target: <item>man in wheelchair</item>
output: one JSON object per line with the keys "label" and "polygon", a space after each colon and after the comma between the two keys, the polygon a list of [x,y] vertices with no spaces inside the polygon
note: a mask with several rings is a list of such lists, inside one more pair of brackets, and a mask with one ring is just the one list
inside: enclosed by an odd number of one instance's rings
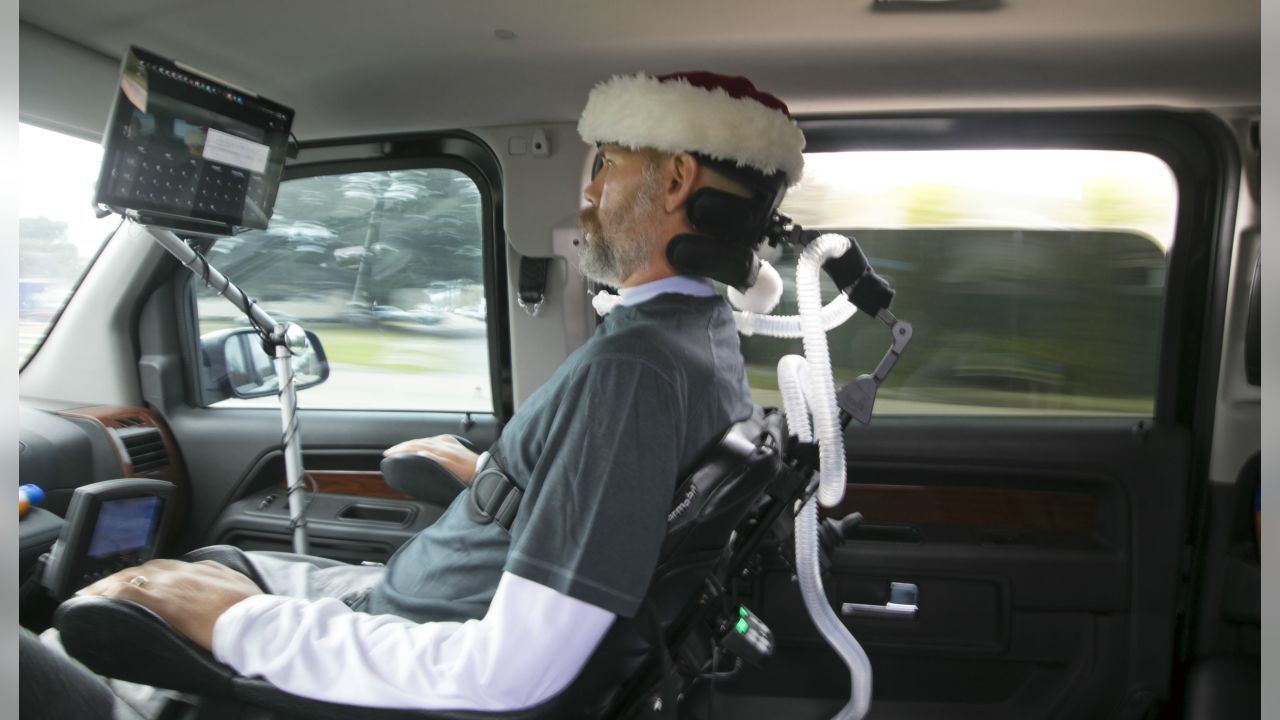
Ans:
{"label": "man in wheelchair", "polygon": [[734,319],[710,277],[743,289],[755,281],[754,251],[786,188],[800,178],[804,138],[782,102],[741,78],[690,72],[676,75],[615,77],[593,89],[578,127],[583,139],[598,148],[597,166],[580,217],[586,240],[580,263],[584,276],[619,289],[620,301],[597,330],[516,413],[491,450],[479,456],[446,438],[409,441],[387,452],[429,455],[467,486],[438,521],[407,542],[383,569],[341,567],[296,556],[244,554],[229,548],[198,551],[186,560],[155,560],[87,586],[81,593],[133,601],[155,612],[180,633],[243,676],[258,676],[292,695],[342,705],[404,709],[508,711],[537,706],[572,683],[616,620],[640,613],[664,545],[677,484],[729,428],[753,414]]}

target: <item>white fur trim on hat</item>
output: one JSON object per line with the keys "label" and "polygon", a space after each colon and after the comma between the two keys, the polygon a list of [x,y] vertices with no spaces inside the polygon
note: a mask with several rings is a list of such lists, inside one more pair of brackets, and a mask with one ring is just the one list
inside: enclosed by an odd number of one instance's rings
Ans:
{"label": "white fur trim on hat", "polygon": [[779,170],[785,172],[789,186],[796,184],[803,174],[805,138],[797,124],[784,113],[747,98],[734,98],[722,89],[703,89],[678,78],[662,81],[642,73],[632,76],[615,76],[592,89],[578,126],[579,134],[590,144],[615,143],[631,149],[650,148],[669,153],[697,152],[718,160],[732,161],[770,175]]}

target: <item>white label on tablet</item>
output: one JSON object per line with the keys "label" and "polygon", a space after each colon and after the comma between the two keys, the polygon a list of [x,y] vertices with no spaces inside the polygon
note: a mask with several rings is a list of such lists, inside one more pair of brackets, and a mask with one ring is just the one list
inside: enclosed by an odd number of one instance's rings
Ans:
{"label": "white label on tablet", "polygon": [[265,171],[269,150],[267,145],[247,140],[209,127],[202,157],[208,160],[233,166],[260,174]]}

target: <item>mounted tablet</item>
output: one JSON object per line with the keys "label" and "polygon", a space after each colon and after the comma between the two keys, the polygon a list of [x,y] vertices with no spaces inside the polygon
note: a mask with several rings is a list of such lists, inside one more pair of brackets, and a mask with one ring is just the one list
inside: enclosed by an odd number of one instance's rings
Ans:
{"label": "mounted tablet", "polygon": [[138,565],[155,557],[164,527],[167,502],[174,486],[168,482],[156,480],[120,479],[99,482],[77,488],[68,507],[61,533],[50,554],[42,582],[56,600],[61,600],[91,583],[119,570]]}
{"label": "mounted tablet", "polygon": [[[240,229],[267,229],[288,152],[293,111],[248,91],[133,46],[124,59],[103,143],[104,154],[95,199],[99,207],[134,221],[178,261],[243,312],[272,357],[284,431],[285,466],[295,553],[305,554],[308,549],[304,503],[300,492],[305,486],[298,426],[294,358],[315,347],[301,327],[289,322],[279,323],[248,295],[208,262],[184,235],[228,236]],[[60,568],[59,583],[78,582],[93,573],[76,567],[74,573]],[[97,563],[95,573],[107,566]]]}
{"label": "mounted tablet", "polygon": [[118,88],[103,139],[104,155],[94,202],[148,225],[226,236],[239,228],[265,229],[271,215],[288,148],[294,110],[133,46],[124,58]]}

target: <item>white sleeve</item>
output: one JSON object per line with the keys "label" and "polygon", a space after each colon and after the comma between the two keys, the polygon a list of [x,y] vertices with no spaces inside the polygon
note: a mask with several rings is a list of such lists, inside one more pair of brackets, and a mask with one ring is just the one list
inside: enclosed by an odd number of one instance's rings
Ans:
{"label": "white sleeve", "polygon": [[229,608],[216,622],[213,635],[213,656],[245,675],[260,676],[289,693],[319,700],[360,706],[432,710],[440,709],[513,710],[536,705],[564,689],[583,667],[615,619],[612,613],[511,573],[503,573],[487,615],[481,621],[416,623],[396,616],[358,613],[336,599],[313,601],[270,595],[252,596]]}

